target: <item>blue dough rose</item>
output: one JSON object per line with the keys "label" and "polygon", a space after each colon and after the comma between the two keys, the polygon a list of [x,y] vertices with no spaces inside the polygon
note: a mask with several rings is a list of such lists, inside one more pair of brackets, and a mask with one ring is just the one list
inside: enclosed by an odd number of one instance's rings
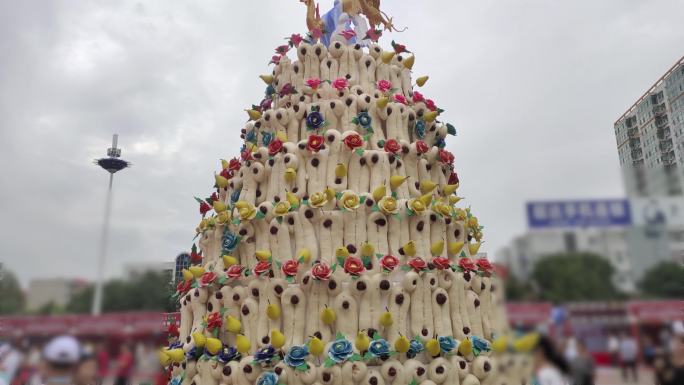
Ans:
{"label": "blue dough rose", "polygon": [[390,352],[390,347],[387,341],[383,339],[376,339],[378,340],[373,340],[370,344],[368,351],[376,357],[380,358],[388,356]]}
{"label": "blue dough rose", "polygon": [[320,128],[324,123],[324,119],[321,113],[317,111],[311,111],[307,116],[306,121],[307,127],[311,130],[316,130]]}
{"label": "blue dough rose", "polygon": [[353,354],[353,348],[351,343],[345,339],[339,339],[331,344],[328,350],[328,357],[337,363],[343,362],[350,358]]}
{"label": "blue dough rose", "polygon": [[256,384],[259,385],[277,385],[278,383],[278,376],[273,372],[265,372],[261,374],[257,380]]}
{"label": "blue dough rose", "polygon": [[254,356],[255,360],[259,363],[266,364],[270,363],[277,351],[273,348],[274,347],[270,345],[260,349],[256,352]]}
{"label": "blue dough rose", "polygon": [[446,353],[450,352],[456,348],[456,343],[452,336],[439,336],[438,339],[439,345],[441,350],[445,353]]}
{"label": "blue dough rose", "polygon": [[307,346],[294,346],[289,349],[287,354],[284,358],[284,362],[288,365],[292,367],[297,367],[305,363],[305,358],[309,353]]}

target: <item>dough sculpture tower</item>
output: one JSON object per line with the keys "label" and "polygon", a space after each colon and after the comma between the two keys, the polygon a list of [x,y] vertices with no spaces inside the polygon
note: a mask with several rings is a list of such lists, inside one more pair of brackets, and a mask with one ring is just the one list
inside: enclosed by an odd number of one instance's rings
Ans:
{"label": "dough sculpture tower", "polygon": [[[244,143],[240,157],[222,161],[211,197],[199,200],[201,217],[192,254],[192,264],[184,273],[175,295],[180,305],[180,323],[170,325],[170,345],[160,351],[161,363],[169,369],[170,383],[204,385],[346,385],[525,384],[529,364],[522,355],[511,353],[501,285],[487,259],[478,256],[483,230],[469,208],[459,208],[458,183],[453,156],[445,147],[445,138],[456,130],[442,119],[443,110],[416,89],[425,85],[428,76],[411,79],[415,55],[393,40],[391,49],[383,49],[376,42],[382,32],[378,26],[394,29],[391,20],[362,1],[364,9],[344,9],[327,37],[311,1],[304,1],[309,8],[307,37],[293,34],[272,58],[273,72],[260,78],[267,84],[264,100],[246,110],[250,119],[240,133]],[[369,29],[361,15],[373,14]]]}

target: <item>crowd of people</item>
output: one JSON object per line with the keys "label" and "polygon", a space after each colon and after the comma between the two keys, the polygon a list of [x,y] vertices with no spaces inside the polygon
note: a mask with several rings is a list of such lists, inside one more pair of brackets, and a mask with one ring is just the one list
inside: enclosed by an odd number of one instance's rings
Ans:
{"label": "crowd of people", "polygon": [[25,342],[13,344],[6,341],[0,341],[0,385],[127,385],[131,384],[142,385],[158,385],[165,384],[165,379],[161,372],[155,347],[151,344],[123,342],[117,344],[116,353],[112,354],[112,347],[102,342],[85,341],[83,343],[71,336],[59,336],[42,345]]}
{"label": "crowd of people", "polygon": [[[14,347],[7,342],[0,342],[0,385],[153,385],[165,384],[165,377],[160,369],[154,346],[139,343],[135,345],[125,342],[119,344],[116,354],[110,355],[110,347],[100,342],[80,342],[72,336],[59,336],[49,341],[41,347],[33,346]],[[610,355],[612,365],[621,367],[624,383],[638,383],[638,363],[652,367],[654,385],[684,385],[684,322],[675,323],[664,344],[656,345],[645,336],[640,343],[627,333],[608,336],[606,347]],[[535,365],[533,385],[596,385],[596,365],[593,357],[582,340],[573,338],[556,341],[545,335],[541,335],[533,352]]]}
{"label": "crowd of people", "polygon": [[[684,323],[680,321],[674,323],[671,330],[666,332],[659,345],[654,344],[652,339],[644,337],[640,343],[629,333],[611,334],[607,340],[607,349],[610,355],[610,365],[620,368],[622,379],[625,383],[639,383],[638,367],[640,363],[650,368],[653,375],[652,381],[646,382],[658,385],[684,385]],[[546,336],[541,336],[534,352],[535,364],[534,385],[596,385],[596,368],[595,359],[588,350],[584,341],[573,338],[568,338],[557,343],[552,339]]]}

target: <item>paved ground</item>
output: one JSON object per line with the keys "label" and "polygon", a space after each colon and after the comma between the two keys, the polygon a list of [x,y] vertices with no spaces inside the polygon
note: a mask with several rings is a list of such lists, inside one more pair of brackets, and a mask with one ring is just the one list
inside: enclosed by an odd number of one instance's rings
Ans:
{"label": "paved ground", "polygon": [[638,375],[638,382],[634,382],[630,377],[628,381],[623,381],[619,368],[599,368],[597,371],[597,385],[654,385],[653,374],[650,370],[643,368],[640,369]]}

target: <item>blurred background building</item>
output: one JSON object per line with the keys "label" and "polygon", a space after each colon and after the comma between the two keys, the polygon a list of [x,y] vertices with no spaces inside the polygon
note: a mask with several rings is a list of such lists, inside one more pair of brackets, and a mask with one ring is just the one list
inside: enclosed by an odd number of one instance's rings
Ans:
{"label": "blurred background building", "polygon": [[54,306],[63,307],[67,305],[71,297],[78,291],[89,285],[87,281],[76,279],[54,278],[48,278],[44,279],[34,279],[29,282],[28,290],[26,292],[26,310],[30,312],[36,312],[47,306]]}

